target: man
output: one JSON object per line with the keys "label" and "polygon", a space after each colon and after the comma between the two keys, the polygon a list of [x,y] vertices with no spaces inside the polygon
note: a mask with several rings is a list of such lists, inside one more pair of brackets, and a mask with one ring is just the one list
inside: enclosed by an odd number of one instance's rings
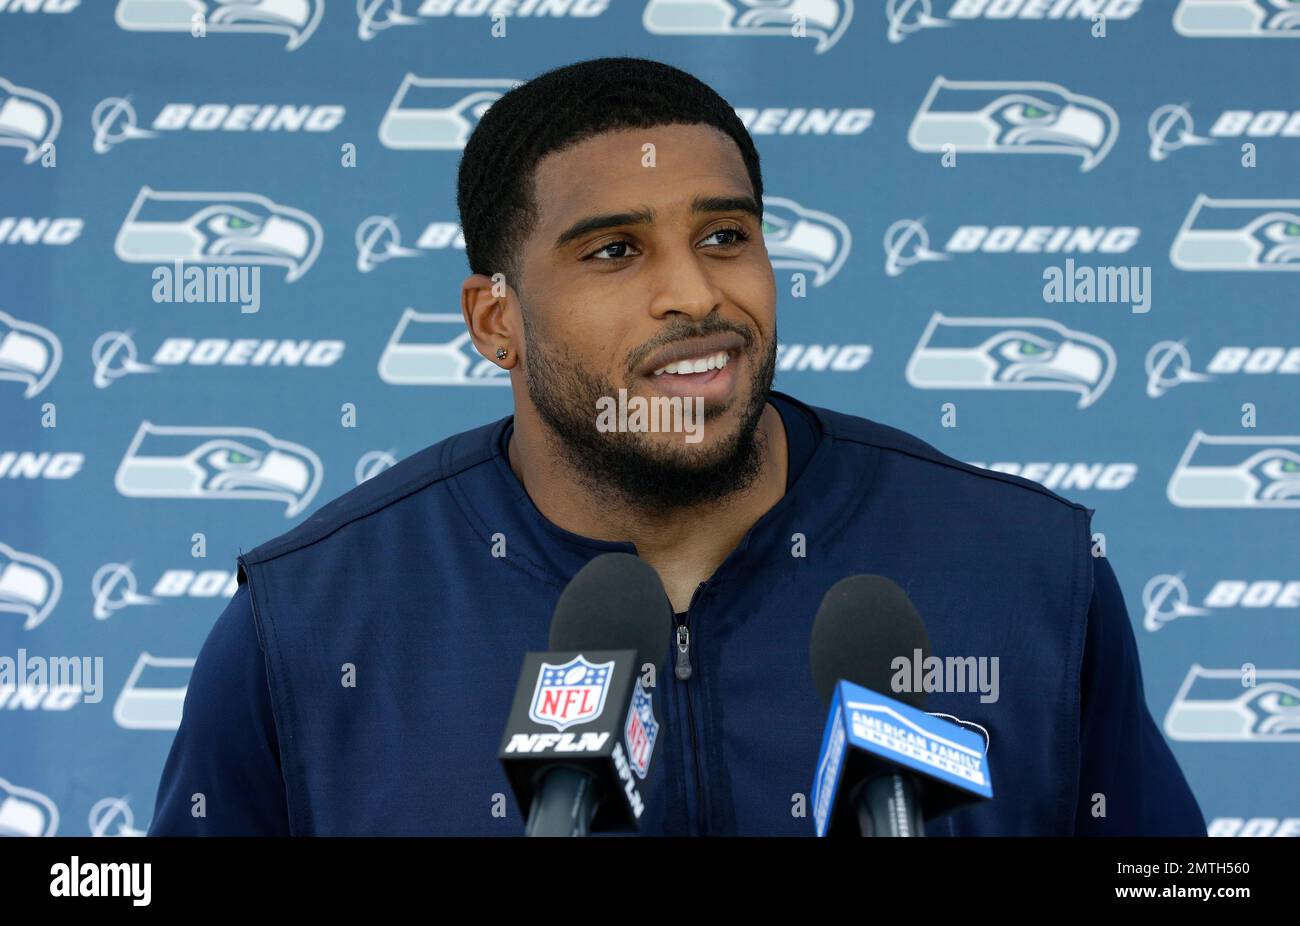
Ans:
{"label": "man", "polygon": [[[806,807],[825,717],[809,671],[808,636],[820,598],[837,579],[862,572],[889,576],[908,592],[926,623],[934,654],[1001,658],[998,700],[986,702],[979,691],[931,693],[926,708],[985,732],[997,798],[934,823],[932,834],[1205,834],[1201,812],[1146,707],[1133,635],[1112,567],[1090,555],[1090,511],[1026,480],[965,465],[900,431],[771,392],[777,341],[775,280],[763,241],[759,155],[730,105],[689,74],[653,61],[618,58],[583,62],[546,73],[501,97],[481,120],[460,162],[458,200],[472,274],[462,286],[462,311],[477,350],[510,372],[516,414],[433,445],[336,499],[295,529],[239,557],[239,588],[200,652],[158,796],[152,834],[521,834],[524,822],[495,757],[524,651],[545,649],[550,618],[564,584],[603,551],[634,552],[658,571],[675,613],[656,690],[662,789],[648,796],[643,832],[675,834],[811,834]],[[702,428],[655,432],[613,431],[598,411],[623,390],[626,397],[679,398],[702,411]]]}

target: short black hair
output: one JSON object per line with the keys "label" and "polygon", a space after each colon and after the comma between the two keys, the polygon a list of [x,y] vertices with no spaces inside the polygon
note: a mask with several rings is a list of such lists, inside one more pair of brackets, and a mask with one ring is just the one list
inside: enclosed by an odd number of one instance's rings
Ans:
{"label": "short black hair", "polygon": [[740,149],[760,209],[763,195],[759,155],[749,133],[734,110],[716,91],[687,72],[654,60],[630,57],[601,57],[554,68],[509,91],[490,106],[468,140],[459,164],[457,202],[470,272],[487,275],[502,271],[510,285],[518,288],[520,268],[513,261],[539,218],[534,198],[536,166],[544,157],[607,131],[675,124],[707,124],[729,135]]}

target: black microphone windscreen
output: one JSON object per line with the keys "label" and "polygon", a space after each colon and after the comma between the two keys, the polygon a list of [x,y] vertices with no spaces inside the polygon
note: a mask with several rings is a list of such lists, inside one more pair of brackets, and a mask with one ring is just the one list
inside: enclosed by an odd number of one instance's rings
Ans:
{"label": "black microphone windscreen", "polygon": [[912,662],[916,650],[921,650],[923,660],[929,653],[929,640],[923,621],[903,589],[890,579],[876,575],[857,575],[840,580],[826,594],[816,616],[811,636],[810,655],[814,680],[823,703],[829,707],[836,682],[845,680],[896,699],[923,710],[924,692],[893,692],[890,683],[895,671],[890,663],[902,655]]}
{"label": "black microphone windscreen", "polygon": [[632,649],[638,653],[638,666],[648,662],[658,666],[667,654],[673,619],[672,607],[658,574],[650,565],[636,556],[625,553],[606,553],[593,558],[576,574],[563,591],[557,603],[550,629],[550,650],[555,651],[582,651]]}

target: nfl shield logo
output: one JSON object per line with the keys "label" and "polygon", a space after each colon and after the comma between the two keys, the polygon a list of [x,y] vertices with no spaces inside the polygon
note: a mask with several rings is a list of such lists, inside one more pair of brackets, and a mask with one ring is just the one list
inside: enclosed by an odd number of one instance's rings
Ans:
{"label": "nfl shield logo", "polygon": [[624,730],[629,762],[638,777],[644,779],[648,770],[659,726],[653,714],[651,695],[642,686],[638,677]]}
{"label": "nfl shield logo", "polygon": [[567,662],[557,665],[542,662],[528,716],[536,723],[550,725],[561,732],[571,726],[587,722],[599,716],[603,710],[615,661],[595,664],[579,655]]}

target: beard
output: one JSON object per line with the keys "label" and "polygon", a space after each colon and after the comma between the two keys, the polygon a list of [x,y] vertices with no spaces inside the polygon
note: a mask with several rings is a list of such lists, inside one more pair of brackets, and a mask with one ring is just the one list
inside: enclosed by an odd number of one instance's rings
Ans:
{"label": "beard", "polygon": [[[618,386],[580,366],[564,349],[552,350],[530,325],[528,310],[522,313],[525,345],[523,371],[529,397],[549,430],[548,443],[572,470],[583,486],[597,495],[614,496],[623,506],[656,514],[691,508],[743,493],[753,485],[761,473],[765,458],[765,440],[758,426],[771,390],[776,362],[776,340],[752,370],[748,393],[735,430],[708,449],[689,450],[652,441],[642,432],[601,432],[596,427],[597,399],[618,396]],[[733,331],[745,338],[746,356],[755,336],[748,330],[710,316],[713,320],[671,331],[671,341]],[[723,415],[737,399],[705,410],[705,422]]]}

